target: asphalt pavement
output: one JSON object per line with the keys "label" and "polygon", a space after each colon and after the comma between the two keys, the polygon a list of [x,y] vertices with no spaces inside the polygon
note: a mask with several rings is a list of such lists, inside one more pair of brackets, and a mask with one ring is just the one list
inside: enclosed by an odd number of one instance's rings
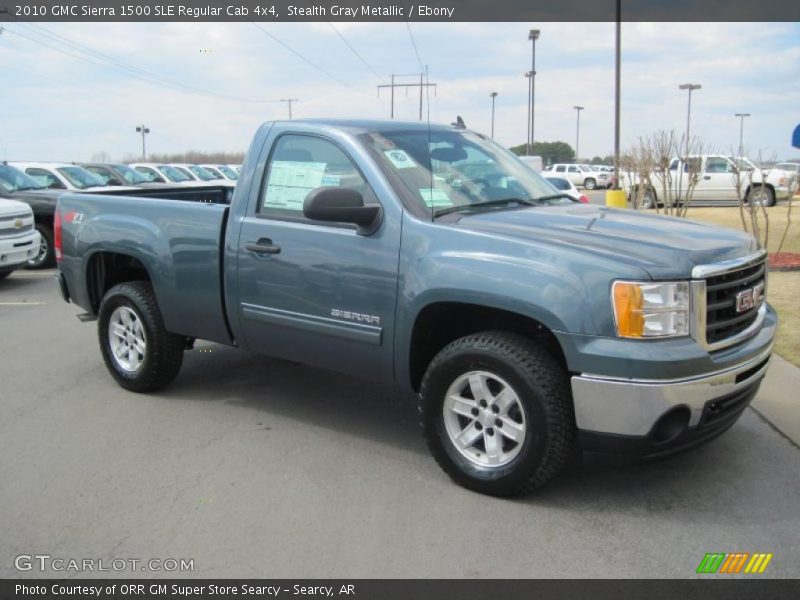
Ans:
{"label": "asphalt pavement", "polygon": [[[15,571],[16,556],[42,554],[68,559],[193,559],[194,570],[181,575],[197,577],[693,577],[706,552],[773,552],[765,577],[800,577],[800,452],[799,448],[750,409],[730,431],[711,444],[669,460],[645,464],[588,454],[541,491],[525,499],[501,500],[468,492],[451,483],[429,456],[417,428],[414,400],[389,389],[330,373],[206,343],[186,354],[182,373],[170,388],[154,395],[138,395],[123,391],[108,376],[99,354],[94,323],[81,323],[74,317],[81,310],[62,301],[48,272],[21,272],[0,283],[0,571],[0,577],[40,577],[39,571]],[[118,575],[174,576],[178,573],[121,571]]]}

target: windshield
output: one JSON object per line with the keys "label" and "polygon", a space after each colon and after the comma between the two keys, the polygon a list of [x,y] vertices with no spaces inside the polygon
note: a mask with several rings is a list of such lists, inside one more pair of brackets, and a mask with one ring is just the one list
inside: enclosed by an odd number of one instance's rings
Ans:
{"label": "windshield", "polygon": [[203,167],[197,165],[193,165],[188,167],[190,171],[203,181],[210,181],[218,178],[209,171]]}
{"label": "windshield", "polygon": [[160,165],[158,168],[170,181],[175,182],[180,182],[191,181],[191,178],[177,169],[168,165]]}
{"label": "windshield", "polygon": [[77,189],[84,189],[92,187],[101,187],[106,184],[100,178],[81,167],[75,166],[59,167],[56,170],[62,175]]}
{"label": "windshield", "polygon": [[21,191],[33,189],[41,189],[45,187],[24,172],[14,167],[8,165],[0,164],[0,186],[7,192]]}
{"label": "windshield", "polygon": [[217,168],[220,172],[228,178],[232,180],[238,180],[238,174],[236,170],[226,165],[219,165]]}
{"label": "windshield", "polygon": [[[363,134],[359,137],[375,156],[384,170],[396,176],[403,185],[405,195],[418,213],[475,205],[492,202],[485,209],[502,209],[502,201],[507,200],[524,204],[553,194],[553,187],[531,169],[518,160],[516,156],[482,135],[467,131],[415,130],[408,131],[388,131]],[[570,204],[570,199],[548,199],[547,204]]]}
{"label": "windshield", "polygon": [[131,184],[149,183],[150,179],[141,173],[126,165],[122,164],[113,164],[112,167],[118,174],[122,176],[126,183]]}
{"label": "windshield", "polygon": [[728,157],[730,161],[731,161],[741,170],[754,170],[757,168],[754,163],[747,158],[742,158]]}
{"label": "windshield", "polygon": [[563,178],[555,178],[547,177],[546,180],[558,190],[570,190],[571,186],[569,181]]}

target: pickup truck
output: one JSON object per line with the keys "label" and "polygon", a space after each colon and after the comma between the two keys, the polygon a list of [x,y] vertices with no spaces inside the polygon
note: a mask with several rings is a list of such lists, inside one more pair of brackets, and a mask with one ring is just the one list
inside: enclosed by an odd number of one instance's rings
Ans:
{"label": "pickup truck", "polygon": [[638,174],[628,172],[622,173],[620,182],[629,197],[642,186],[642,208],[653,208],[664,203],[664,190],[669,190],[673,204],[683,202],[689,196],[690,182],[694,181],[691,203],[695,205],[737,205],[740,200],[773,207],[776,202],[789,199],[793,192],[789,179],[771,176],[745,159],[738,159],[720,155],[691,155],[684,159],[675,157],[670,160],[668,171],[651,173],[646,182],[642,183]]}
{"label": "pickup truck", "polygon": [[489,137],[457,126],[389,121],[295,120],[264,123],[254,137],[230,205],[125,196],[67,194],[59,198],[56,220],[57,277],[63,297],[82,308],[81,320],[97,320],[100,353],[113,379],[128,391],[151,392],[170,384],[178,375],[184,356],[197,338],[398,386],[418,396],[422,427],[431,453],[450,478],[472,490],[503,496],[525,493],[549,481],[581,449],[664,455],[708,441],[730,428],[754,397],[769,364],[777,318],[765,300],[766,254],[748,234],[678,219],[584,204],[563,195]]}

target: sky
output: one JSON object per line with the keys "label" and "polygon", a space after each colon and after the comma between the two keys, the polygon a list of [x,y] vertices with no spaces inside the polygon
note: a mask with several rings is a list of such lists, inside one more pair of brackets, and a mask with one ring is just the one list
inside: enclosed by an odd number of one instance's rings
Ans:
{"label": "sky", "polygon": [[[469,128],[489,134],[491,126],[491,92],[496,92],[495,139],[508,147],[526,141],[528,87],[524,75],[531,63],[530,27],[542,30],[536,45],[535,137],[537,141],[565,141],[576,147],[576,105],[581,105],[580,156],[613,154],[614,108],[614,23],[417,23],[399,23],[264,23],[242,23],[8,23],[0,36],[0,160],[87,161],[102,153],[116,160],[141,154],[141,140],[134,128],[143,123],[151,129],[147,152],[246,151],[253,133],[261,122],[288,117],[287,97],[300,99],[292,107],[293,117],[389,118],[389,90],[377,91],[376,85],[389,83],[391,73],[417,76],[396,78],[398,82],[418,82],[422,64],[427,66],[429,81],[438,85],[429,98],[431,122],[451,122],[460,114]],[[661,129],[685,132],[688,93],[677,88],[680,83],[701,83],[692,98],[691,129],[708,148],[727,153],[738,147],[739,121],[733,113],[751,113],[744,126],[745,153],[758,160],[800,158],[800,150],[790,148],[791,131],[800,121],[800,23],[624,23],[622,31],[622,148],[635,144],[638,137]],[[418,90],[396,91],[396,119],[418,119]]]}

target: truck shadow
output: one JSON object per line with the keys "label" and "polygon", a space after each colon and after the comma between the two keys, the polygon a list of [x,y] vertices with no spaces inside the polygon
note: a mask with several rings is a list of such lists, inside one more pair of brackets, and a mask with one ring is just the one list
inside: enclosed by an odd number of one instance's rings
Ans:
{"label": "truck shadow", "polygon": [[[765,520],[796,518],[795,498],[800,494],[800,480],[786,481],[787,463],[794,473],[800,466],[800,453],[749,410],[731,430],[709,444],[663,460],[643,461],[619,455],[584,453],[562,473],[533,495],[510,502],[567,509],[616,512],[621,509],[643,516],[655,513],[673,513],[674,517],[724,522],[736,517],[756,523]],[[367,439],[425,456],[429,454],[419,431],[415,397],[402,394],[394,389],[331,372],[214,345],[205,345],[188,354],[180,378],[162,395],[187,401],[218,402],[260,410],[266,415],[258,420],[268,430],[272,415]],[[763,489],[774,489],[777,481],[794,488],[794,494],[770,500],[770,511],[757,514],[751,508],[763,501]],[[429,475],[445,478],[431,459]],[[719,511],[719,502],[726,501],[726,511]]]}

